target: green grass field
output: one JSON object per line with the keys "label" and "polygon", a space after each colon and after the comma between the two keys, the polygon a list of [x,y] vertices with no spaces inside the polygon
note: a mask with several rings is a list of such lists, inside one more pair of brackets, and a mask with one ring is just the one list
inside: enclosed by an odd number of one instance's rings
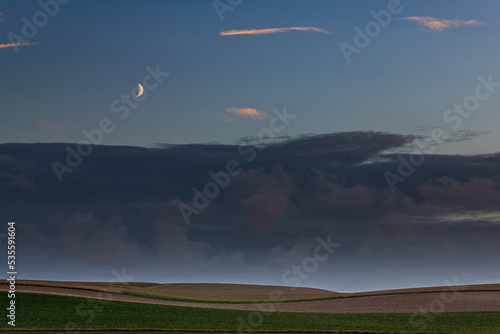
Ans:
{"label": "green grass field", "polygon": [[[410,324],[411,314],[332,314],[261,312],[222,310],[156,305],[110,301],[73,297],[25,293],[16,293],[16,329],[46,329],[50,330],[89,329],[99,330],[112,329],[132,330],[147,329],[162,329],[220,331],[227,330],[280,331],[294,330],[307,331],[368,331],[376,333],[442,333],[465,334],[500,334],[500,312],[452,313],[434,314],[434,319],[425,321],[423,316],[416,317],[414,325]],[[8,301],[6,292],[0,292],[0,298],[5,314]],[[0,329],[11,329],[4,314]],[[426,322],[426,329],[419,331]]]}

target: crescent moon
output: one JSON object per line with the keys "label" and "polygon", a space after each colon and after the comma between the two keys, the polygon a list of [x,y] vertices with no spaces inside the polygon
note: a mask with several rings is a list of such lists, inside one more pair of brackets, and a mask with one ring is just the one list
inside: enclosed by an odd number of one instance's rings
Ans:
{"label": "crescent moon", "polygon": [[138,84],[138,90],[137,97],[139,97],[143,94],[144,90],[142,85],[140,84]]}

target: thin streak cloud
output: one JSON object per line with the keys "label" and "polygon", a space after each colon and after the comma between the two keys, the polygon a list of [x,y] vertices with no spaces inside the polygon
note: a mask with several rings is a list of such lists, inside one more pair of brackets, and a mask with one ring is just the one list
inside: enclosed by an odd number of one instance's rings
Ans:
{"label": "thin streak cloud", "polygon": [[26,46],[35,45],[40,43],[34,42],[30,42],[32,43],[16,43],[0,44],[0,49],[7,48],[15,47]]}
{"label": "thin streak cloud", "polygon": [[251,108],[239,108],[231,107],[233,108],[228,108],[227,107],[226,112],[230,113],[236,116],[239,116],[247,118],[260,119],[267,119],[270,117],[269,116],[265,111]]}
{"label": "thin streak cloud", "polygon": [[420,25],[429,29],[436,32],[440,32],[447,29],[453,28],[457,28],[463,26],[477,26],[486,24],[487,23],[475,20],[465,20],[455,19],[451,20],[441,19],[425,16],[412,16],[410,17],[401,18],[400,20],[414,21]]}
{"label": "thin streak cloud", "polygon": [[274,28],[260,29],[238,30],[226,30],[218,34],[222,36],[239,35],[256,35],[265,34],[282,33],[294,30],[301,31],[314,32],[318,32],[322,33],[331,34],[332,33],[324,29],[313,27],[286,27],[282,28]]}
{"label": "thin streak cloud", "polygon": [[60,132],[64,130],[65,128],[74,127],[72,128],[76,127],[72,124],[61,123],[57,123],[46,120],[38,119],[38,123],[40,127],[44,128],[49,129],[55,132]]}

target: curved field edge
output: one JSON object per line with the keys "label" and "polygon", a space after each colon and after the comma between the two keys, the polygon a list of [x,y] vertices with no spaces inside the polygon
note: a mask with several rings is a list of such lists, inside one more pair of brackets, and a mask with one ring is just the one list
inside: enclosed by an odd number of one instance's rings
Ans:
{"label": "curved field edge", "polygon": [[[16,330],[149,330],[218,331],[305,331],[309,332],[318,331],[328,332],[341,331],[351,331],[381,333],[443,333],[466,334],[498,334],[500,327],[500,312],[443,313],[439,314],[416,315],[408,314],[342,314],[265,312],[211,309],[145,304],[53,295],[25,293],[16,293]],[[0,292],[1,305],[7,306],[9,301],[6,292]],[[0,327],[3,331],[11,329],[4,314]]]}
{"label": "curved field edge", "polygon": [[[171,283],[167,284],[149,283],[136,283],[132,282],[122,283],[84,282],[35,281],[25,281],[21,280],[15,283],[21,292],[24,287],[38,287],[102,292],[174,301],[191,302],[214,303],[239,303],[244,304],[256,302],[260,303],[298,301],[309,301],[330,299],[334,299],[341,296],[339,293],[318,289],[269,286],[226,284],[213,284],[208,293],[205,286],[212,284]],[[186,286],[190,287],[189,291],[176,291],[171,289],[177,286]],[[0,282],[0,291],[8,291],[8,284],[5,282]],[[228,291],[221,291],[221,287],[232,286],[232,290],[228,295]],[[272,297],[279,292],[279,298]],[[26,291],[36,293],[39,291]]]}
{"label": "curved field edge", "polygon": [[[268,286],[232,285],[237,287],[230,296],[219,290],[221,286],[227,286],[232,284],[214,284],[210,289],[210,294],[206,294],[206,290],[200,290],[200,286],[205,286],[211,284],[181,283],[171,283],[165,284],[138,282],[116,283],[92,282],[71,282],[21,280],[15,283],[20,287],[41,287],[102,292],[172,301],[204,303],[217,303],[236,304],[293,302],[308,301],[317,301],[341,298],[352,298],[374,296],[415,294],[434,293],[449,289],[464,292],[479,292],[500,291],[500,284],[473,285],[469,286],[452,285],[445,287],[437,287],[415,288],[393,290],[344,293],[318,289],[306,288],[311,291],[304,291],[299,288]],[[170,290],[178,286],[187,286],[191,287],[189,292]],[[0,282],[0,291],[8,291],[8,286],[7,282]],[[281,298],[272,298],[272,291],[282,291]],[[261,288],[269,288],[264,292]],[[28,291],[35,293],[39,291]],[[247,292],[252,291],[253,295]]]}
{"label": "curved field edge", "polygon": [[270,300],[272,299],[264,300],[249,300],[245,301],[237,300],[212,300],[202,299],[180,298],[149,294],[141,293],[137,293],[126,291],[124,291],[120,294],[126,295],[156,299],[161,300],[177,301],[188,302],[205,303],[238,304],[244,304],[267,303],[278,303],[295,302],[312,301],[316,301],[338,299],[345,298],[341,296],[327,297],[312,298],[296,299],[292,299]]}

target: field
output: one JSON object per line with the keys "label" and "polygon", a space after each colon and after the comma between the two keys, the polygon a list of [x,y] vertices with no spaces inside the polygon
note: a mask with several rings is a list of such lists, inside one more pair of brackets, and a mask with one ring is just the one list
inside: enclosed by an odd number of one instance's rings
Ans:
{"label": "field", "polygon": [[[40,288],[38,292],[42,292],[47,288],[52,288],[72,290],[104,292],[116,293],[139,296],[144,296],[169,300],[185,301],[208,302],[235,302],[246,303],[260,301],[271,301],[270,295],[278,288],[287,301],[308,300],[331,298],[342,296],[342,294],[326,290],[307,288],[297,288],[255,285],[233,284],[197,284],[175,283],[168,284],[148,283],[115,283],[93,282],[65,282],[21,280],[16,282],[17,287]],[[6,289],[6,283],[2,282],[0,285],[0,290]],[[62,290],[52,290],[55,291],[64,291]]]}
{"label": "field", "polygon": [[[344,293],[308,288],[293,288],[270,286],[223,284],[180,284],[72,282],[33,281],[16,281],[16,330],[34,330],[63,331],[73,329],[89,330],[156,331],[160,330],[201,331],[211,332],[230,331],[276,332],[283,331],[377,333],[435,333],[500,334],[500,284],[464,286],[437,287],[352,293]],[[0,292],[2,305],[7,305],[7,292]],[[7,283],[1,282],[0,290],[7,291]],[[12,329],[3,321],[0,330]],[[278,290],[280,298],[274,298]]]}
{"label": "field", "polygon": [[[342,314],[259,312],[208,309],[132,303],[40,294],[20,293],[17,297],[18,312],[16,329],[43,330],[68,330],[73,328],[93,330],[154,330],[231,331],[245,330],[262,331],[350,331],[380,333],[445,333],[468,334],[498,334],[500,326],[500,312],[448,313],[435,314],[433,320],[410,323],[411,314]],[[2,291],[1,296],[3,306],[6,302],[6,293]],[[7,326],[3,322],[0,328],[6,330]]]}

